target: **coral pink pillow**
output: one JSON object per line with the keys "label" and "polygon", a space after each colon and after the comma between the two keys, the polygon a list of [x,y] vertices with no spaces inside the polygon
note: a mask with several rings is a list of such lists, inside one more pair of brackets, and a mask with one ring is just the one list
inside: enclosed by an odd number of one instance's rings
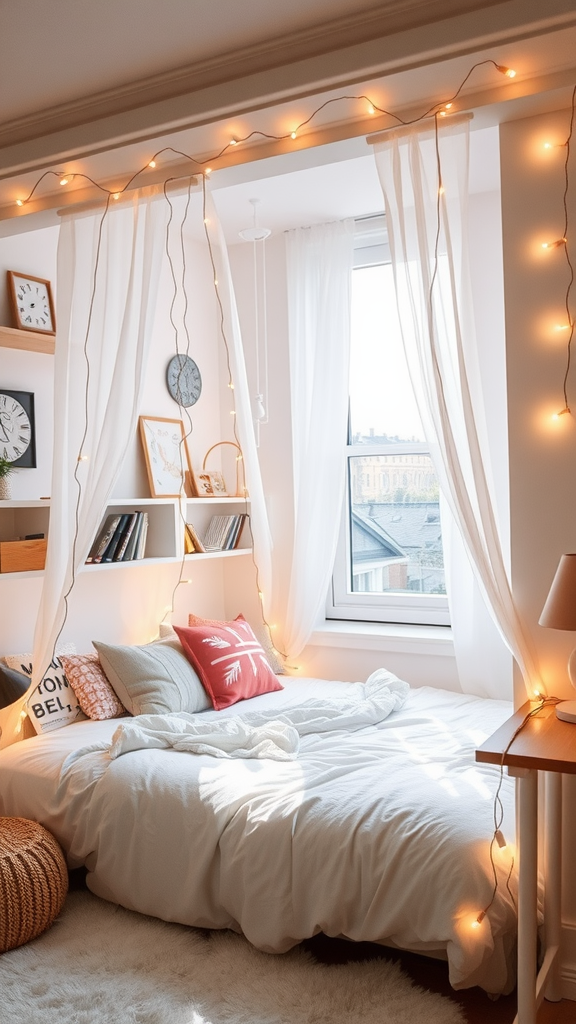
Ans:
{"label": "coral pink pillow", "polygon": [[103,720],[117,717],[125,713],[125,709],[112,688],[100,664],[98,655],[94,654],[81,655],[59,656],[66,675],[76,695],[79,705],[89,718],[95,720]]}
{"label": "coral pink pillow", "polygon": [[264,693],[283,689],[268,663],[263,649],[257,640],[251,628],[241,615],[232,622],[213,622],[209,620],[205,624],[188,627],[174,627],[187,657],[198,674],[216,709],[221,710],[239,701]]}

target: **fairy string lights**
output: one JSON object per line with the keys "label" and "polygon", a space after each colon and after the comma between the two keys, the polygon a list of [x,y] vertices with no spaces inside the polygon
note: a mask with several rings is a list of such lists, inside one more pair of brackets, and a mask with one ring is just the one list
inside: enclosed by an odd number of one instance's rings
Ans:
{"label": "fairy string lights", "polygon": [[[564,405],[560,410],[553,414],[553,420],[565,415],[571,415],[568,397],[568,383],[571,366],[572,347],[575,325],[574,317],[571,308],[571,294],[574,281],[574,267],[570,257],[569,234],[569,209],[568,204],[570,180],[569,175],[569,165],[574,124],[576,103],[576,85],[572,92],[569,131],[565,144],[564,177],[563,206],[564,214],[564,226],[562,236],[555,240],[541,244],[544,249],[549,250],[562,247],[568,269],[568,282],[565,295],[565,308],[567,323],[559,326],[563,330],[568,330],[566,345],[566,354],[565,369],[563,381],[563,391]],[[551,144],[547,143],[544,148],[551,148]]]}

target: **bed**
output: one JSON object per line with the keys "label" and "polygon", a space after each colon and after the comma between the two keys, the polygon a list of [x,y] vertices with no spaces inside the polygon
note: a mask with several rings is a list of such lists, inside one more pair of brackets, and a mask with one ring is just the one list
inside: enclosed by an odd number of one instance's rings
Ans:
{"label": "bed", "polygon": [[[316,933],[381,943],[448,958],[451,985],[457,988],[480,985],[490,993],[508,992],[514,984],[513,953],[516,933],[515,882],[511,851],[514,838],[514,783],[504,776],[501,794],[508,848],[489,853],[493,830],[493,802],[500,770],[474,761],[474,749],[510,715],[510,704],[429,688],[410,689],[404,683],[403,700],[379,722],[350,721],[337,713],[327,726],[299,734],[296,754],[286,758],[213,756],[174,749],[129,749],[112,758],[110,744],[120,726],[139,719],[88,720],[11,745],[0,752],[0,814],[29,817],[43,823],[64,847],[70,869],[86,865],[88,886],[96,895],[142,913],[203,928],[229,928],[241,932],[260,949],[278,954]],[[194,716],[221,729],[251,719],[296,722],[304,707],[351,706],[367,697],[364,684],[284,677],[282,689]],[[475,927],[478,912],[489,905],[485,920]],[[493,903],[494,869],[499,883]]]}

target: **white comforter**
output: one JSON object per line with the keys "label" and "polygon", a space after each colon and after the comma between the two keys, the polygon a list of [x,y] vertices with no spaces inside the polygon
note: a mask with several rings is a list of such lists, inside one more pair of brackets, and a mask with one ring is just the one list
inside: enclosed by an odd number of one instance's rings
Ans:
{"label": "white comforter", "polygon": [[[454,987],[479,984],[496,993],[510,986],[506,955],[515,931],[515,909],[506,879],[511,867],[510,847],[493,852],[500,887],[481,927],[471,928],[478,912],[490,903],[494,882],[489,853],[497,769],[474,763],[474,749],[510,714],[510,705],[425,688],[408,692],[403,708],[352,731],[338,714],[322,730],[300,735],[298,757],[289,760],[224,758],[172,749],[135,749],[110,757],[110,742],[119,722],[79,723],[54,733],[19,743],[0,752],[0,813],[29,816],[45,823],[67,850],[70,866],[88,865],[88,886],[97,894],[140,912],[196,926],[239,929],[260,949],[279,953],[318,931],[358,940],[387,941],[410,949],[446,950]],[[365,699],[366,691],[358,684],[287,679],[286,690],[196,717],[212,731],[214,723],[261,711],[294,725],[302,698],[330,702],[336,694],[348,703]],[[506,777],[501,794],[505,810],[504,833],[513,842],[513,788]]]}

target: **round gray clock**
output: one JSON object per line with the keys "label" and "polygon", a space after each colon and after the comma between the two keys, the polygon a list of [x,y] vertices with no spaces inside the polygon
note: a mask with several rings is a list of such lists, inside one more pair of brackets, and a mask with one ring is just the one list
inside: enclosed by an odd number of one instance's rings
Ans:
{"label": "round gray clock", "polygon": [[180,406],[187,407],[194,405],[200,396],[202,388],[202,381],[200,372],[194,360],[188,355],[181,353],[171,358],[167,368],[166,377],[168,390],[171,396]]}

